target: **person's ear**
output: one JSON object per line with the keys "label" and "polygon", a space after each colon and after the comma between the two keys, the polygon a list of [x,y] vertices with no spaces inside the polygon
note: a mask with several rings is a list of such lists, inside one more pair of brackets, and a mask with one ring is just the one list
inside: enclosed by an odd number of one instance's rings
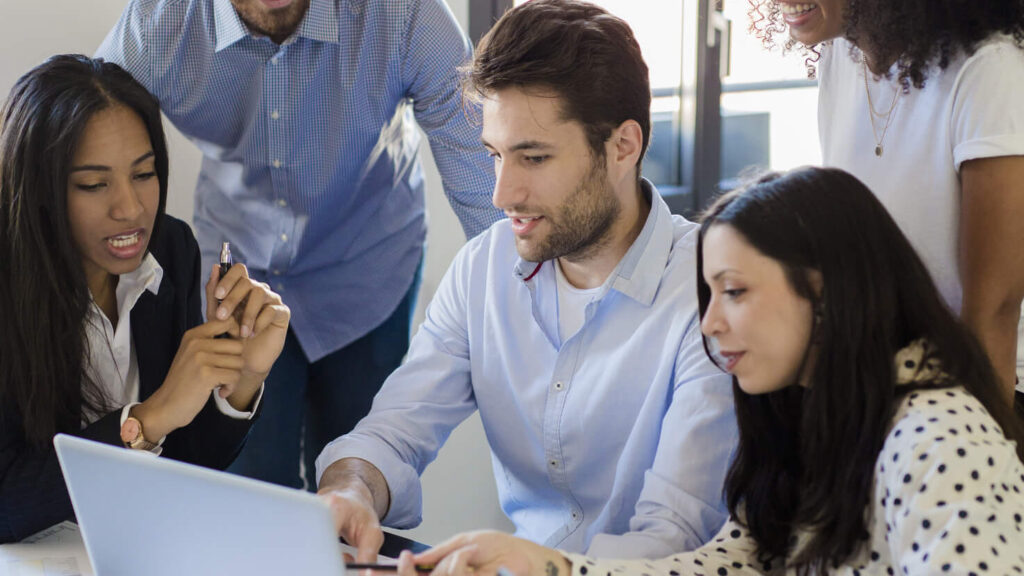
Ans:
{"label": "person's ear", "polygon": [[819,303],[824,301],[824,284],[823,277],[820,271],[815,269],[810,269],[807,273],[807,279],[815,298]]}
{"label": "person's ear", "polygon": [[825,299],[822,273],[813,268],[807,272],[807,279],[813,294],[813,316],[815,325],[819,325],[824,317]]}
{"label": "person's ear", "polygon": [[610,169],[614,171],[616,178],[633,169],[637,166],[643,145],[643,134],[639,123],[634,120],[626,120],[613,130],[607,144],[606,151],[609,159]]}

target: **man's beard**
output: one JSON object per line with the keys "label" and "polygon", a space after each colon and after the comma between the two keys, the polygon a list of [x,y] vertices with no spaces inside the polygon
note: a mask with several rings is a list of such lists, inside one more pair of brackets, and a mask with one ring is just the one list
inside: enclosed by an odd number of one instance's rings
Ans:
{"label": "man's beard", "polygon": [[252,7],[259,0],[232,0],[232,4],[241,19],[252,32],[270,37],[278,41],[282,41],[289,36],[296,30],[309,7],[310,0],[298,0],[286,7],[274,10],[269,14]]}
{"label": "man's beard", "polygon": [[525,261],[538,262],[562,258],[572,261],[582,261],[591,257],[610,241],[610,230],[622,211],[621,203],[608,180],[606,169],[602,158],[593,158],[587,174],[574,190],[556,210],[556,214],[544,215],[550,226],[549,235],[533,247],[521,240],[517,240],[517,250]]}

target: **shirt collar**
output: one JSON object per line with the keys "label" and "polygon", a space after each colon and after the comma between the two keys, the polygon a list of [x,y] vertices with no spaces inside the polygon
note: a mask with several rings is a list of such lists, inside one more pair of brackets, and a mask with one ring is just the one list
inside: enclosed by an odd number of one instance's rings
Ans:
{"label": "shirt collar", "polygon": [[147,252],[138,268],[128,273],[120,275],[117,288],[119,306],[122,301],[130,302],[132,307],[143,292],[148,290],[154,295],[158,294],[163,275],[163,269],[152,254]]}
{"label": "shirt collar", "polygon": [[315,41],[327,43],[339,43],[339,35],[337,2],[329,0],[311,0],[308,10],[295,35]]}
{"label": "shirt collar", "polygon": [[249,33],[229,0],[214,0],[214,13],[216,44],[215,49],[218,52],[224,49],[245,37]]}
{"label": "shirt collar", "polygon": [[[115,294],[118,313],[118,323],[126,321],[130,316],[131,311],[139,298],[147,290],[155,295],[158,294],[163,275],[163,269],[152,254],[147,252],[138,268],[128,273],[119,276]],[[93,322],[100,322],[99,318],[103,317],[103,313],[94,300],[90,311]],[[101,322],[95,326],[102,326]]]}
{"label": "shirt collar", "polygon": [[[308,10],[295,33],[292,37],[301,37],[320,42],[337,43],[339,39],[337,4],[331,0],[311,0]],[[230,0],[214,0],[214,9],[216,42],[215,51],[220,51],[249,35],[249,31],[233,7]]]}
{"label": "shirt collar", "polygon": [[[650,200],[651,207],[644,225],[640,233],[604,284],[604,288],[596,299],[602,299],[608,291],[613,289],[635,300],[646,307],[652,304],[669,258],[673,241],[673,228],[671,212],[653,184],[642,178],[641,189]],[[532,280],[544,264],[526,261],[520,257],[515,260],[514,273],[515,277],[524,282]]]}

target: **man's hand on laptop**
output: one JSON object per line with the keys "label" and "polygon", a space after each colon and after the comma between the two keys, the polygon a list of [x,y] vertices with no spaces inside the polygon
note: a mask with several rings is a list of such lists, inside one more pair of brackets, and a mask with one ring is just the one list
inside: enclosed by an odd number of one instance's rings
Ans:
{"label": "man's hand on laptop", "polygon": [[380,471],[369,462],[355,458],[347,458],[332,463],[324,472],[320,480],[318,494],[330,507],[337,532],[348,544],[357,548],[356,561],[362,563],[375,563],[384,538],[379,519],[386,516],[390,503],[390,494],[386,481]]}

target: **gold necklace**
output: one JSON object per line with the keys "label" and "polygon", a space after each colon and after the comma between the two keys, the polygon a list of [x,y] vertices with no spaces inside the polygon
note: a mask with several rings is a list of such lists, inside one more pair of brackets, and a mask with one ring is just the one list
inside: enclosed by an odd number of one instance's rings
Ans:
{"label": "gold necklace", "polygon": [[[898,86],[888,111],[884,114],[876,111],[872,99],[869,87],[868,78],[869,70],[866,63],[866,59],[862,59],[865,90],[867,95],[870,118],[872,130],[876,143],[874,151],[877,157],[881,157],[884,150],[882,143],[884,139],[891,122],[895,108],[902,92]],[[885,118],[881,136],[879,137],[876,125],[875,118]]]}

